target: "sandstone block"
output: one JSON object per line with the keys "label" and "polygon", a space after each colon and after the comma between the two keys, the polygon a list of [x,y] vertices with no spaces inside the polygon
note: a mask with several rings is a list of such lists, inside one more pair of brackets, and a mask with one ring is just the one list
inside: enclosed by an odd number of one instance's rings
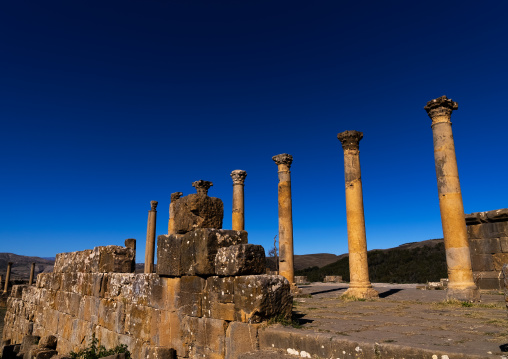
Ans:
{"label": "sandstone block", "polygon": [[246,323],[235,322],[231,322],[227,328],[225,342],[225,359],[236,359],[240,354],[257,351],[259,349],[258,336],[258,329],[259,325],[255,325]]}
{"label": "sandstone block", "polygon": [[266,265],[265,253],[263,247],[259,245],[247,244],[240,244],[227,247],[219,248],[215,260],[215,272],[217,275],[228,276],[251,275],[261,274],[265,271]]}
{"label": "sandstone block", "polygon": [[494,265],[492,255],[488,254],[475,254],[471,255],[472,266],[472,270],[475,271],[493,271],[494,269]]}
{"label": "sandstone block", "polygon": [[224,230],[216,229],[198,229],[188,233],[182,237],[181,252],[181,263],[183,273],[187,275],[196,275],[207,276],[215,274],[215,258],[219,248],[227,247],[232,245],[243,244],[247,244],[247,232],[243,231]]}
{"label": "sandstone block", "polygon": [[183,340],[190,348],[189,357],[196,358],[200,357],[214,359],[223,359],[225,351],[225,335],[227,327],[227,322],[222,320],[207,318],[185,317],[182,321],[183,326],[182,333]]}
{"label": "sandstone block", "polygon": [[497,253],[492,255],[493,259],[494,270],[499,271],[501,271],[503,266],[508,263],[508,253]]}
{"label": "sandstone block", "polygon": [[223,212],[223,202],[219,198],[209,197],[207,195],[197,194],[192,194],[180,198],[173,202],[175,216],[174,217],[174,231],[179,234],[184,234],[198,228],[211,228],[222,229]]}
{"label": "sandstone block", "polygon": [[502,222],[484,223],[473,225],[467,226],[468,238],[472,239],[491,238],[495,238],[504,237],[508,236],[508,221],[506,222]]}
{"label": "sandstone block", "polygon": [[13,285],[11,292],[11,297],[20,299],[22,298],[23,290],[24,289],[28,287],[28,285]]}
{"label": "sandstone block", "polygon": [[175,350],[171,348],[167,348],[154,346],[148,346],[144,348],[143,356],[144,358],[157,359],[175,359],[177,358]]}
{"label": "sandstone block", "polygon": [[142,341],[149,342],[151,335],[151,319],[153,308],[137,305],[133,305],[127,304],[126,313],[125,323],[126,333]]}
{"label": "sandstone block", "polygon": [[41,359],[47,359],[52,358],[58,354],[59,353],[55,350],[43,348],[38,348],[33,350],[32,350],[30,354],[30,358]]}
{"label": "sandstone block", "polygon": [[178,309],[181,314],[196,317],[202,317],[202,304],[203,292],[205,285],[205,281],[203,278],[195,276],[185,276],[180,279],[180,292],[178,296]]}
{"label": "sandstone block", "polygon": [[489,221],[494,222],[508,221],[508,208],[504,208],[504,209],[493,210],[489,211],[486,212],[486,216]]}
{"label": "sandstone block", "polygon": [[181,239],[182,235],[162,235],[158,236],[157,245],[157,266],[156,270],[158,275],[176,277],[183,275],[180,256],[181,254]]}
{"label": "sandstone block", "polygon": [[33,345],[37,346],[40,339],[40,337],[39,336],[27,335],[23,337],[20,348],[19,352],[28,352],[31,348]]}
{"label": "sandstone block", "polygon": [[134,249],[117,246],[109,245],[111,246],[95,247],[90,256],[91,264],[91,272],[108,273],[132,273],[135,269],[135,253]]}
{"label": "sandstone block", "polygon": [[501,247],[499,238],[483,238],[481,239],[471,239],[470,242],[471,254],[488,254],[497,253],[501,252]]}
{"label": "sandstone block", "polygon": [[257,275],[252,275],[250,276],[243,276],[235,277],[234,293],[235,313],[235,320],[243,322],[256,323],[260,322],[273,316],[280,315],[290,317],[292,310],[292,302],[293,298],[290,292],[290,284],[283,276]]}
{"label": "sandstone block", "polygon": [[40,349],[41,348],[52,349],[56,349],[57,345],[57,338],[53,335],[49,335],[41,338],[38,345]]}
{"label": "sandstone block", "polygon": [[234,315],[235,311],[234,298],[234,277],[220,277],[214,276],[207,278],[202,303],[202,313],[203,317],[207,317],[224,320],[233,321],[235,317]]}

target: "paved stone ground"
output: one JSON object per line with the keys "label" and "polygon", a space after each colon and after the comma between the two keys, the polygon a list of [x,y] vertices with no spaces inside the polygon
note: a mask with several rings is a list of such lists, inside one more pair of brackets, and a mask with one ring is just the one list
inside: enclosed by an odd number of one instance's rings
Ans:
{"label": "paved stone ground", "polygon": [[445,302],[445,290],[417,290],[415,284],[372,284],[380,294],[380,299],[361,301],[345,301],[337,298],[347,289],[347,284],[333,283],[314,283],[300,286],[305,297],[295,298],[295,310],[302,325],[300,330],[334,334],[347,340],[377,343],[393,343],[397,345],[414,347],[429,350],[508,359],[508,352],[502,352],[501,345],[508,343],[508,318],[502,293],[493,291],[482,293],[482,302],[475,304],[449,303]]}

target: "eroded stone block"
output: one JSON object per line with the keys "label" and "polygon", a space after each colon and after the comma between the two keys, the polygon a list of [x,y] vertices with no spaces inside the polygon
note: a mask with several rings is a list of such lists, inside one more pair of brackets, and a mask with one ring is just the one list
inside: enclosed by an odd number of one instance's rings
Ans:
{"label": "eroded stone block", "polygon": [[276,315],[285,316],[289,317],[291,315],[293,298],[290,292],[290,284],[283,276],[257,275],[252,275],[250,276],[243,276],[235,277],[234,293],[235,313],[235,320],[243,322],[256,323]]}
{"label": "eroded stone block", "polygon": [[183,274],[180,257],[181,253],[181,245],[182,241],[181,239],[182,235],[173,234],[169,235],[162,235],[158,236],[157,245],[157,266],[156,270],[158,275],[164,276],[177,277]]}
{"label": "eroded stone block", "polygon": [[226,320],[233,321],[235,317],[234,292],[234,277],[222,277],[214,276],[207,278],[202,303],[202,313],[203,317],[207,317]]}
{"label": "eroded stone block", "polygon": [[184,234],[198,228],[211,228],[222,229],[223,212],[223,202],[219,198],[209,197],[206,195],[196,193],[180,198],[173,202],[175,216],[174,217],[174,232],[180,234]]}
{"label": "eroded stone block", "polygon": [[249,244],[239,244],[218,249],[215,259],[215,272],[217,275],[228,276],[251,275],[261,274],[265,271],[266,263],[265,253],[263,247],[259,245]]}

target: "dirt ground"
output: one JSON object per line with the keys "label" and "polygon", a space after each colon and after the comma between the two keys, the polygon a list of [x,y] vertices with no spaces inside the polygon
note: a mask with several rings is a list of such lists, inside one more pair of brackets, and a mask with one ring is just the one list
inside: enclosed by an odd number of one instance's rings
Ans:
{"label": "dirt ground", "polygon": [[347,289],[347,284],[333,283],[314,283],[301,286],[304,296],[295,299],[295,309],[303,330],[336,334],[348,339],[368,342],[389,343],[426,349],[490,356],[498,358],[508,358],[508,353],[503,351],[503,345],[508,346],[508,319],[503,293],[492,291],[482,293],[482,301],[478,303],[445,302],[446,293],[442,290],[417,290],[415,285],[373,284],[374,288],[381,294],[379,299],[363,301],[346,301],[337,298]]}

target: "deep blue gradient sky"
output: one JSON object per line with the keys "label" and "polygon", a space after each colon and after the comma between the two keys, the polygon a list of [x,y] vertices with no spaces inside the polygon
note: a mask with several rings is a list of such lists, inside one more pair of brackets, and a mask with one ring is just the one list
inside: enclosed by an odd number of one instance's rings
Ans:
{"label": "deep blue gradient sky", "polygon": [[271,157],[282,152],[293,154],[292,179],[295,254],[348,252],[344,191],[343,154],[336,134],[348,129],[365,132],[360,146],[368,249],[383,248],[442,236],[434,165],[431,122],[423,108],[427,101],[445,94],[460,104],[452,119],[465,209],[466,213],[507,207],[508,55],[508,2],[449,1],[431,2],[384,1],[349,2],[343,1],[27,1],[19,0],[0,3],[0,252],[45,256],[110,244],[122,245],[125,238],[138,238],[138,261],[143,261],[149,200],[159,200],[157,234],[166,234],[170,192],[195,193],[190,183],[199,179],[214,181],[209,194],[223,199],[225,208],[224,228],[231,228],[232,169],[248,171],[245,187],[246,225],[250,242],[269,248],[278,232],[277,197],[277,168]]}

